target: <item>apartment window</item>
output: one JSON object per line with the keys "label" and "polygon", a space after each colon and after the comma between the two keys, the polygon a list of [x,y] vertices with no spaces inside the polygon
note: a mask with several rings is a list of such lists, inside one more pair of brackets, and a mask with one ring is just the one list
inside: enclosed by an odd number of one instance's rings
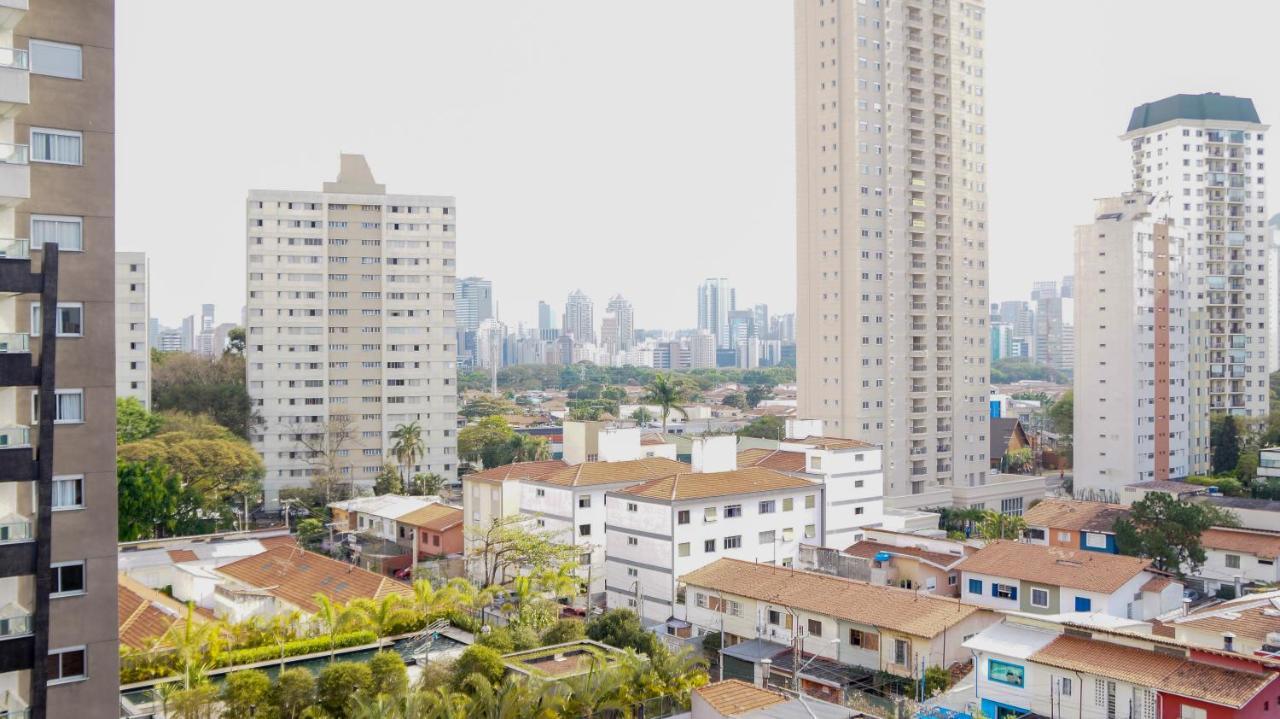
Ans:
{"label": "apartment window", "polygon": [[876,651],[879,647],[878,643],[879,635],[875,633],[854,629],[849,629],[849,641],[852,646],[864,649],[870,651]]}
{"label": "apartment window", "polygon": [[535,496],[540,497],[545,497],[545,489],[539,488],[538,487],[535,491]]}
{"label": "apartment window", "polygon": [[686,557],[690,556],[690,543],[686,542],[679,544],[677,548],[678,550],[678,556],[682,557]]}
{"label": "apartment window", "polygon": [[740,548],[742,544],[742,540],[741,535],[734,535],[723,538],[723,549],[733,549]]}
{"label": "apartment window", "polygon": [[627,537],[627,544],[630,546],[638,546],[638,537]]}
{"label": "apartment window", "polygon": [[794,506],[794,498],[784,498],[782,505],[782,511],[792,511]]}
{"label": "apartment window", "polygon": [[704,541],[704,552],[710,553],[714,553],[716,550],[716,539],[708,539]]}
{"label": "apartment window", "polygon": [[61,251],[83,251],[83,221],[82,217],[53,215],[36,215],[32,214],[30,220],[30,239],[32,248],[39,248],[49,242],[56,243]]}
{"label": "apartment window", "polygon": [[1049,593],[1046,589],[1032,588],[1031,590],[1030,601],[1031,605],[1040,608],[1049,608]]}
{"label": "apartment window", "polygon": [[57,563],[51,565],[52,575],[52,584],[50,592],[50,597],[62,597],[80,595],[85,593],[85,565],[83,561]]}
{"label": "apartment window", "polygon": [[589,495],[587,496],[583,496],[579,498],[578,503],[579,508],[590,508],[591,504],[591,499]]}
{"label": "apartment window", "polygon": [[768,500],[759,502],[759,508],[758,510],[760,514],[765,514],[774,513],[776,510],[776,504],[774,500]]}
{"label": "apartment window", "polygon": [[1180,719],[1207,719],[1207,713],[1206,709],[1183,704],[1180,708]]}
{"label": "apartment window", "polygon": [[[64,390],[55,390],[56,396],[56,405],[55,424],[84,423],[83,402],[83,389],[66,389]],[[33,422],[39,422],[39,410],[38,391],[32,394],[32,414]]]}
{"label": "apartment window", "polygon": [[[58,337],[83,337],[83,303],[67,303],[58,303],[58,311],[56,319],[56,329]],[[39,337],[42,326],[42,316],[39,302],[32,302],[31,307],[31,317],[30,334],[34,337]]]}
{"label": "apartment window", "polygon": [[84,480],[83,476],[65,476],[61,477],[55,476],[53,480],[52,510],[61,510],[84,508],[83,486]]}
{"label": "apartment window", "polygon": [[810,524],[804,526],[804,538],[814,538],[816,535],[816,525]]}
{"label": "apartment window", "polygon": [[1240,555],[1226,554],[1225,558],[1226,568],[1236,569],[1240,568]]}
{"label": "apartment window", "polygon": [[894,663],[900,665],[907,665],[910,653],[910,645],[908,641],[901,639],[894,639]]}
{"label": "apartment window", "polygon": [[1059,692],[1060,696],[1072,696],[1073,690],[1073,685],[1071,677],[1063,677],[1058,679],[1059,683]]}
{"label": "apartment window", "polygon": [[811,509],[815,507],[816,499],[816,495],[806,495],[804,499],[804,507],[807,509]]}
{"label": "apartment window", "polygon": [[704,522],[713,522],[717,520],[717,508],[713,506],[704,508]]}
{"label": "apartment window", "polygon": [[54,650],[49,653],[46,664],[48,684],[56,684],[83,680],[87,677],[86,668],[86,648],[81,646]]}
{"label": "apartment window", "polygon": [[968,593],[981,595],[983,591],[983,584],[981,580],[972,578],[968,580]]}
{"label": "apartment window", "polygon": [[809,636],[818,637],[822,637],[822,621],[815,619],[809,619],[807,622],[807,628]]}
{"label": "apartment window", "polygon": [[40,128],[31,128],[30,137],[31,161],[73,165],[82,165],[82,144],[83,140],[81,132]]}
{"label": "apartment window", "polygon": [[677,514],[677,524],[685,525],[690,523],[690,514],[689,510],[679,510]]}
{"label": "apartment window", "polygon": [[708,607],[707,595],[700,593],[695,593],[695,603],[697,607],[704,608]]}
{"label": "apartment window", "polygon": [[992,596],[998,598],[1013,600],[1017,600],[1017,589],[1015,586],[992,583]]}
{"label": "apartment window", "polygon": [[758,543],[762,545],[772,545],[775,541],[775,530],[761,531],[758,536]]}
{"label": "apartment window", "polygon": [[638,568],[627,567],[627,576],[632,577],[638,577]]}
{"label": "apartment window", "polygon": [[579,536],[591,536],[591,524],[583,524],[579,526]]}
{"label": "apartment window", "polygon": [[28,42],[30,73],[72,79],[82,79],[82,48],[76,45],[33,39]]}
{"label": "apartment window", "polygon": [[768,623],[772,625],[782,625],[782,613],[778,610],[770,609],[767,614],[768,618]]}
{"label": "apartment window", "polygon": [[628,512],[638,512],[638,504],[628,502],[626,508]]}
{"label": "apartment window", "polygon": [[782,533],[782,541],[787,542],[793,541],[794,537],[794,529],[789,527],[787,528],[783,528]]}

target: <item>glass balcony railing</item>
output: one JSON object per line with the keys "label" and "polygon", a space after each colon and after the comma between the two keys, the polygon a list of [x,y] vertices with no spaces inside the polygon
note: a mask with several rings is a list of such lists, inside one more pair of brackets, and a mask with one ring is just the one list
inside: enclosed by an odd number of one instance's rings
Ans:
{"label": "glass balcony railing", "polygon": [[14,48],[0,47],[0,67],[6,67],[14,69],[24,70],[28,69],[28,53],[26,50]]}
{"label": "glass balcony railing", "polygon": [[0,259],[7,259],[26,260],[30,259],[30,240],[20,239],[0,238]]}
{"label": "glass balcony railing", "polygon": [[9,427],[0,427],[0,448],[13,447],[25,447],[30,446],[30,428],[21,426],[13,426]]}
{"label": "glass balcony railing", "polygon": [[6,164],[27,165],[29,160],[29,147],[26,145],[6,143],[0,143],[0,164]]}
{"label": "glass balcony railing", "polygon": [[15,353],[30,353],[30,335],[27,333],[0,333],[0,354]]}
{"label": "glass balcony railing", "polygon": [[13,542],[23,542],[32,540],[32,524],[30,520],[19,518],[11,518],[4,520],[0,520],[0,543]]}
{"label": "glass balcony railing", "polygon": [[0,617],[0,639],[4,639],[32,634],[32,619],[30,614],[16,607],[9,607],[7,613]]}

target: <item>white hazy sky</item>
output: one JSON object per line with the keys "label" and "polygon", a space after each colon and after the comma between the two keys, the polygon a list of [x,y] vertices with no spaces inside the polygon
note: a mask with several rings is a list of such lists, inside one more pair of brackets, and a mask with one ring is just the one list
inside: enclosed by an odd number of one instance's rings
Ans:
{"label": "white hazy sky", "polygon": [[[365,153],[378,180],[395,192],[456,195],[458,205],[458,272],[492,278],[504,320],[533,322],[539,298],[560,309],[567,293],[580,286],[602,307],[614,292],[633,300],[638,327],[692,327],[696,284],[706,276],[730,277],[742,305],[765,301],[775,313],[794,309],[794,138],[792,1],[788,0],[344,0],[117,0],[118,249],[146,251],[151,257],[153,313],[169,324],[213,301],[222,321],[237,321],[244,301],[244,196],[249,188],[316,189],[336,173],[338,152]],[[1127,188],[1128,156],[1119,136],[1134,105],[1180,92],[1216,91],[1253,97],[1264,122],[1280,113],[1279,3],[1269,0],[987,0],[987,92],[991,298],[1023,297],[1035,279],[1055,279],[1071,271],[1071,227],[1089,219],[1092,198]]]}

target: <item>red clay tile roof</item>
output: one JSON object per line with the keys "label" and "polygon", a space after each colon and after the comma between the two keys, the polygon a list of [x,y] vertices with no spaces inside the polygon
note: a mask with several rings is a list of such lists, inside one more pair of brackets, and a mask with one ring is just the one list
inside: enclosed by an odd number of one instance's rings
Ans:
{"label": "red clay tile roof", "polygon": [[[136,649],[148,648],[149,640],[162,636],[172,627],[185,621],[186,609],[182,603],[166,595],[151,589],[121,573],[118,577],[118,627],[120,643]],[[205,615],[196,612],[197,623],[205,621]]]}
{"label": "red clay tile roof", "polygon": [[264,548],[270,549],[279,546],[296,546],[296,539],[291,535],[279,535],[259,539],[258,541],[262,544]]}
{"label": "red clay tile roof", "polygon": [[[809,436],[797,442],[829,450],[842,449],[874,449],[876,445],[854,439],[813,436]],[[794,440],[786,440],[789,442]]]}
{"label": "red clay tile roof", "polygon": [[762,467],[784,472],[804,472],[806,468],[806,456],[804,452],[773,450],[762,448],[751,448],[739,452],[737,456],[737,467]]}
{"label": "red clay tile roof", "polygon": [[682,473],[656,479],[621,490],[618,494],[661,500],[675,501],[795,489],[811,489],[816,491],[819,486],[814,482],[756,466],[728,471],[701,473]]}
{"label": "red clay tile roof", "polygon": [[563,469],[568,466],[563,460],[542,460],[544,461],[523,462],[500,466],[462,476],[464,481],[475,481],[500,482],[527,479],[537,479],[555,471]]}
{"label": "red clay tile roof", "polygon": [[1273,560],[1280,556],[1280,534],[1242,529],[1215,527],[1202,533],[1201,541],[1204,548],[1235,552],[1254,555],[1261,558]]}
{"label": "red clay tile roof", "polygon": [[1174,582],[1171,578],[1164,576],[1155,576],[1142,585],[1139,591],[1144,592],[1160,592]]}
{"label": "red clay tile roof", "polygon": [[1151,565],[1149,560],[1133,557],[1023,543],[999,539],[968,557],[959,567],[963,571],[1103,593],[1110,594]]}
{"label": "red clay tile roof", "polygon": [[437,503],[433,503],[424,507],[414,510],[396,518],[396,521],[403,523],[425,528],[434,531],[442,531],[462,523],[463,519],[463,511],[459,508]]}
{"label": "red clay tile roof", "polygon": [[895,555],[899,555],[917,558],[947,569],[964,559],[965,555],[957,555],[941,552],[930,551],[916,547],[894,545],[871,540],[862,540],[844,550],[844,554],[870,559],[882,551]]}
{"label": "red clay tile roof", "polygon": [[297,548],[281,546],[222,566],[214,570],[246,585],[263,590],[307,612],[314,612],[319,608],[314,599],[315,593],[323,594],[336,602],[347,603],[355,599],[378,599],[389,594],[411,597],[413,592],[407,585],[343,562]]}
{"label": "red clay tile roof", "polygon": [[166,552],[170,558],[175,563],[179,563],[183,562],[194,561],[199,559],[194,551],[187,549],[173,549]]}
{"label": "red clay tile roof", "polygon": [[587,462],[551,472],[539,478],[532,478],[531,481],[561,486],[592,486],[625,483],[638,483],[691,470],[690,465],[661,457],[651,457],[642,459],[614,462]]}
{"label": "red clay tile roof", "polygon": [[1046,499],[1037,503],[1025,512],[1024,519],[1029,526],[1071,531],[1112,532],[1116,520],[1129,516],[1128,507],[1100,502],[1080,501],[1061,499]]}

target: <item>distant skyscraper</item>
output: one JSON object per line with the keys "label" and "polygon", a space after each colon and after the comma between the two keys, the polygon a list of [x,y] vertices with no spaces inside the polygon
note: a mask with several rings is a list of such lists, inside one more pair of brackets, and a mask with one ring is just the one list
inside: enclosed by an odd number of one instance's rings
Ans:
{"label": "distant skyscraper", "polygon": [[767,304],[757,304],[752,307],[753,317],[753,322],[758,336],[762,339],[776,339],[770,334],[771,330],[770,317]]}
{"label": "distant skyscraper", "polygon": [[563,318],[563,334],[571,335],[576,342],[588,344],[595,344],[595,338],[592,300],[579,289],[572,292],[568,297],[565,307]]}
{"label": "distant skyscraper", "polygon": [[214,335],[215,323],[215,306],[211,304],[202,304],[199,326],[194,341],[193,351],[203,356],[211,356],[221,353],[221,347],[215,348],[215,339]]}
{"label": "distant skyscraper", "polygon": [[505,324],[494,318],[485,318],[475,332],[476,361],[474,365],[480,368],[489,369],[494,367],[501,368],[505,365],[505,348],[508,331]]}
{"label": "distant skyscraper", "polygon": [[1060,296],[1064,299],[1074,299],[1074,275],[1067,275],[1063,277],[1061,284]]}
{"label": "distant skyscraper", "polygon": [[180,347],[182,352],[194,352],[196,348],[196,319],[194,315],[189,315],[182,319],[181,326],[181,343]]}
{"label": "distant skyscraper", "polygon": [[1171,198],[1169,213],[1173,226],[1186,232],[1190,315],[1191,453],[1190,474],[1205,474],[1209,468],[1209,415],[1223,413],[1257,419],[1269,414],[1269,386],[1267,372],[1265,265],[1267,238],[1266,222],[1264,137],[1269,126],[1261,123],[1251,99],[1208,93],[1197,95],[1177,95],[1136,107],[1123,137],[1132,157],[1134,189]]}
{"label": "distant skyscraper", "polygon": [[621,340],[619,316],[611,311],[607,311],[602,318],[599,339],[600,346],[607,357],[606,361],[611,365],[614,361],[614,355],[620,351]]}
{"label": "distant skyscraper", "polygon": [[539,301],[538,306],[538,328],[540,335],[544,335],[547,331],[555,329],[552,307],[544,301]]}
{"label": "distant skyscraper", "polygon": [[484,320],[493,317],[492,282],[476,276],[457,279],[455,297],[457,317],[457,327],[460,332],[474,332]]}
{"label": "distant skyscraper", "polygon": [[732,291],[726,278],[709,278],[698,286],[698,306],[697,329],[706,330],[716,337],[718,348],[731,348],[728,323],[728,314],[733,305]]}
{"label": "distant skyscraper", "polygon": [[211,304],[202,304],[200,327],[201,332],[212,330],[215,325],[215,305]]}
{"label": "distant skyscraper", "polygon": [[1035,359],[1037,363],[1060,369],[1070,369],[1066,361],[1063,345],[1063,302],[1058,293],[1057,283],[1053,281],[1033,283],[1032,297],[1035,304]]}
{"label": "distant skyscraper", "polygon": [[612,296],[607,307],[608,312],[613,313],[617,320],[617,331],[619,338],[618,349],[625,351],[634,346],[635,340],[634,311],[631,303],[620,294]]}

